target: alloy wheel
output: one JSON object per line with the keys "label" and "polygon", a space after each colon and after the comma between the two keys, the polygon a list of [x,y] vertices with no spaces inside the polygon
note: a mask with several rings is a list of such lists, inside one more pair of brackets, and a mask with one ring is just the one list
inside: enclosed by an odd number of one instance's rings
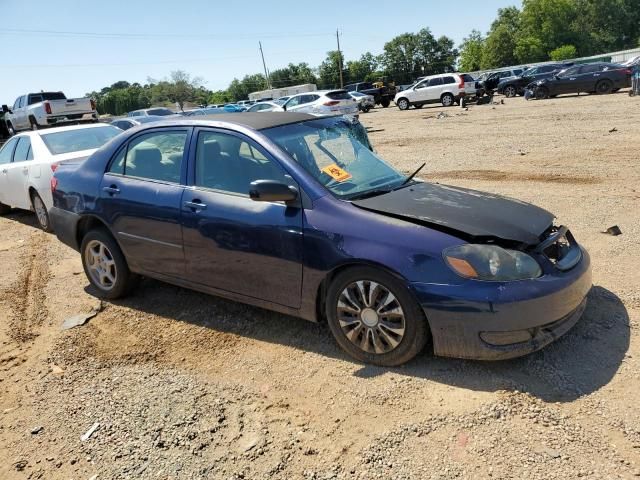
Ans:
{"label": "alloy wheel", "polygon": [[107,291],[112,289],[116,283],[117,277],[117,272],[113,255],[105,244],[97,240],[93,240],[86,245],[85,254],[85,260],[87,268],[93,282],[102,289]]}
{"label": "alloy wheel", "polygon": [[372,281],[363,280],[350,283],[340,294],[337,305],[337,318],[341,329],[347,339],[361,350],[368,353],[384,354],[392,351],[400,344],[405,334],[406,328],[405,316],[401,304],[392,292],[384,286]]}
{"label": "alloy wheel", "polygon": [[47,230],[48,226],[48,216],[46,208],[42,200],[39,195],[35,194],[33,196],[33,207],[36,214],[38,220],[43,229]]}

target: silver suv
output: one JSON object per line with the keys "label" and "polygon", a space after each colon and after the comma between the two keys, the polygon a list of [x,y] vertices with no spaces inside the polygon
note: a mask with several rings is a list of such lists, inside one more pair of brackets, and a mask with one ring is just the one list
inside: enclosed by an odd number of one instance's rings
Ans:
{"label": "silver suv", "polygon": [[358,115],[358,104],[356,100],[352,98],[346,90],[339,90],[334,90],[316,91],[303,93],[292,96],[279,108],[274,108],[273,111],[281,111],[307,113],[313,115],[319,116],[328,115]]}

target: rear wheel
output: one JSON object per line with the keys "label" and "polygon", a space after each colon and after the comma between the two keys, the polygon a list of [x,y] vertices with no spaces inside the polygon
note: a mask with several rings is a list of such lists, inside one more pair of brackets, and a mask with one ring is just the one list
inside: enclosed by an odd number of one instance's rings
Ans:
{"label": "rear wheel", "polygon": [[407,110],[410,106],[410,105],[409,101],[405,98],[402,98],[398,100],[397,105],[400,110]]}
{"label": "rear wheel", "polygon": [[388,108],[390,106],[391,100],[387,98],[385,98],[380,101],[382,102],[380,102],[383,108]]}
{"label": "rear wheel", "polygon": [[11,207],[7,205],[0,203],[0,215],[5,215],[11,212]]}
{"label": "rear wheel", "polygon": [[35,131],[39,129],[38,123],[37,122],[34,117],[29,117],[30,124],[31,130]]}
{"label": "rear wheel", "polygon": [[338,344],[350,355],[360,361],[383,366],[397,366],[410,360],[422,351],[429,337],[429,330],[422,310],[402,281],[384,271],[369,267],[355,267],[339,273],[329,287],[326,300],[326,312],[329,326]]}
{"label": "rear wheel", "polygon": [[449,93],[446,93],[442,95],[441,100],[443,106],[445,107],[449,107],[453,105],[455,101],[455,99],[453,95]]}
{"label": "rear wheel", "polygon": [[84,270],[87,277],[91,283],[99,292],[99,296],[109,299],[116,299],[129,293],[136,283],[137,276],[130,272],[126,261],[119,247],[111,235],[106,230],[99,229],[88,232],[83,238],[80,251]]}
{"label": "rear wheel", "polygon": [[596,86],[596,93],[599,94],[608,94],[612,92],[612,90],[613,86],[611,81],[604,79],[606,80],[601,80]]}
{"label": "rear wheel", "polygon": [[32,206],[37,218],[39,224],[42,229],[46,232],[51,232],[52,230],[51,224],[49,216],[48,211],[43,201],[38,193],[34,191],[31,195]]}
{"label": "rear wheel", "polygon": [[419,109],[423,108],[423,104],[416,104],[413,106],[417,109]]}
{"label": "rear wheel", "polygon": [[504,88],[504,95],[509,98],[515,97],[517,94],[517,90],[515,86],[511,85],[510,85]]}

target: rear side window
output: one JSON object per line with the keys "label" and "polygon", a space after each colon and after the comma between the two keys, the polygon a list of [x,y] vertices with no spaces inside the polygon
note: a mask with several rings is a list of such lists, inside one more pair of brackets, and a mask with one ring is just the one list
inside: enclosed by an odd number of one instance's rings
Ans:
{"label": "rear side window", "polygon": [[18,162],[25,161],[34,159],[32,154],[30,138],[25,136],[19,138],[18,144],[15,150],[14,155],[14,162]]}
{"label": "rear side window", "polygon": [[6,164],[12,161],[13,152],[16,146],[18,138],[11,138],[0,150],[0,164]]}
{"label": "rear side window", "polygon": [[52,133],[44,133],[40,136],[51,154],[56,155],[79,151],[95,149],[99,148],[112,138],[121,133],[121,130],[111,125],[105,125],[105,126],[82,128]]}
{"label": "rear side window", "polygon": [[136,137],[128,143],[127,147],[120,150],[112,162],[108,172],[146,179],[179,184],[187,134],[185,131],[164,131],[162,132],[153,132]]}
{"label": "rear side window", "polygon": [[456,82],[454,77],[448,76],[450,77],[443,77],[443,84],[455,84]]}
{"label": "rear side window", "polygon": [[598,72],[602,70],[602,66],[600,65],[585,65],[587,66],[583,66],[580,72],[580,73],[585,74],[590,73],[594,73]]}
{"label": "rear side window", "polygon": [[329,98],[333,100],[347,100],[351,99],[351,96],[345,91],[334,91],[336,92],[331,92],[326,95]]}
{"label": "rear side window", "polygon": [[461,77],[464,82],[475,82],[474,78],[471,75],[467,74],[462,74]]}
{"label": "rear side window", "polygon": [[36,95],[30,95],[28,100],[28,104],[30,105],[42,102],[43,100],[43,99],[42,95],[38,94]]}

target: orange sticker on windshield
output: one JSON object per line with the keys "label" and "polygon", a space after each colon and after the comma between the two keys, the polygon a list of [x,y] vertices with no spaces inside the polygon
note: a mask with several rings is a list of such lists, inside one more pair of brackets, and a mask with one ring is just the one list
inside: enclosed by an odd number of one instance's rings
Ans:
{"label": "orange sticker on windshield", "polygon": [[338,182],[342,182],[352,178],[352,175],[340,167],[336,164],[332,164],[320,170],[325,173],[331,177]]}

